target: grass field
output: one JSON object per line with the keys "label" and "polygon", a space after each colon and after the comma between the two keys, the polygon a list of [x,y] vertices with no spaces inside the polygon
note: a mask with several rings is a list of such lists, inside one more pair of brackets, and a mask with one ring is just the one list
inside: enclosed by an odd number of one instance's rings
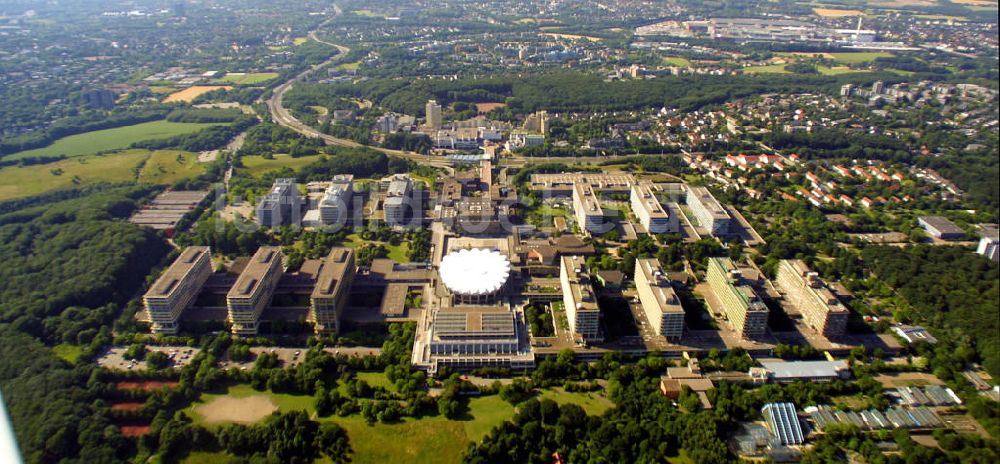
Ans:
{"label": "grass field", "polygon": [[774,65],[756,66],[742,68],[744,73],[753,74],[763,74],[767,73],[776,74],[787,74],[790,72],[785,69],[785,64],[772,64]]}
{"label": "grass field", "polygon": [[54,352],[59,358],[63,359],[72,364],[75,364],[83,350],[80,346],[63,343],[52,347]]}
{"label": "grass field", "polygon": [[217,83],[221,83],[239,85],[251,85],[263,83],[277,78],[279,74],[274,72],[261,72],[257,73],[227,73],[226,76],[216,80]]}
{"label": "grass field", "polygon": [[688,59],[682,57],[674,56],[670,56],[662,58],[663,62],[666,65],[673,66],[688,67],[692,64]]}
{"label": "grass field", "polygon": [[266,398],[281,412],[287,412],[299,410],[304,410],[312,414],[314,413],[314,399],[310,396],[282,394],[273,393],[268,391],[260,392],[253,389],[247,384],[239,384],[229,388],[226,393],[214,394],[202,394],[201,399],[183,410],[196,423],[206,425],[215,425],[215,422],[208,422],[206,417],[199,411],[200,407],[217,399],[224,398],[235,399],[261,397]]}
{"label": "grass field", "polygon": [[494,427],[499,425],[513,416],[514,412],[514,407],[507,402],[503,400],[497,395],[481,397],[471,399],[469,403],[469,410],[473,420],[463,422],[466,435],[469,441],[480,442],[490,431]]}
{"label": "grass field", "polygon": [[613,403],[598,392],[566,392],[560,387],[543,390],[538,399],[550,399],[560,404],[576,404],[582,407],[588,415],[600,415],[612,407]]}
{"label": "grass field", "polygon": [[395,391],[395,386],[390,382],[386,375],[382,372],[359,372],[355,374],[359,380],[363,380],[371,386],[374,387],[382,387],[391,391]]}
{"label": "grass field", "polygon": [[309,40],[308,37],[297,37],[293,39],[293,44],[297,46],[297,45],[301,45],[305,43]]}
{"label": "grass field", "polygon": [[540,33],[542,35],[552,37],[558,39],[585,40],[593,42],[597,42],[602,40],[601,38],[597,37],[580,35],[555,33],[550,32]]}
{"label": "grass field", "polygon": [[198,162],[198,154],[174,150],[159,150],[151,153],[138,177],[139,183],[162,184],[170,184],[183,179],[199,175],[204,171],[205,165]]}
{"label": "grass field", "polygon": [[337,66],[337,69],[348,71],[353,71],[359,69],[362,63],[361,61],[356,61],[349,63],[344,63]]}
{"label": "grass field", "polygon": [[104,151],[126,148],[133,143],[146,140],[170,137],[177,135],[192,133],[218,124],[212,123],[179,123],[162,120],[84,133],[61,138],[49,146],[15,153],[4,157],[4,160],[14,160],[36,156],[51,156],[64,155],[71,157],[91,154]]}
{"label": "grass field", "polygon": [[864,14],[862,11],[858,10],[834,9],[830,8],[813,8],[814,13],[819,16],[826,17],[839,17],[860,16]]}
{"label": "grass field", "polygon": [[408,243],[403,242],[396,246],[386,243],[385,246],[388,251],[388,258],[393,260],[399,263],[409,263],[408,254]]}
{"label": "grass field", "polygon": [[243,156],[240,158],[244,166],[243,171],[255,177],[259,176],[271,170],[283,167],[288,167],[294,170],[302,167],[320,159],[320,155],[307,156],[295,158],[283,154],[279,154],[270,159],[266,159],[259,155]]}
{"label": "grass field", "polygon": [[844,52],[842,53],[830,53],[834,60],[844,64],[853,64],[873,61],[877,58],[889,58],[895,56],[891,53],[885,52]]}
{"label": "grass field", "polygon": [[71,158],[53,163],[20,167],[12,166],[0,169],[0,201],[40,194],[44,192],[100,182],[129,182],[135,179],[133,168],[149,154],[145,151],[131,152]]}

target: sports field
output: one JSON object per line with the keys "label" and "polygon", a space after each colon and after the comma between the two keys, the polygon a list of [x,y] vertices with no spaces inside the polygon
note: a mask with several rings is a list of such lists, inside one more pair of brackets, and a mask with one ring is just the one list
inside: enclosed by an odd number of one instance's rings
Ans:
{"label": "sports field", "polygon": [[49,146],[20,152],[5,156],[3,160],[15,160],[27,157],[64,155],[71,157],[93,154],[99,152],[126,148],[136,142],[147,140],[171,137],[177,135],[192,133],[208,127],[220,125],[216,123],[180,123],[161,120],[126,126],[89,132],[65,137],[57,140]]}
{"label": "sports field", "polygon": [[216,82],[221,83],[239,85],[251,85],[263,83],[277,78],[279,74],[274,72],[261,72],[257,73],[228,73],[223,77],[217,80]]}
{"label": "sports field", "polygon": [[200,95],[222,88],[228,90],[232,88],[232,86],[193,86],[169,95],[163,100],[165,103],[182,102],[190,102]]}

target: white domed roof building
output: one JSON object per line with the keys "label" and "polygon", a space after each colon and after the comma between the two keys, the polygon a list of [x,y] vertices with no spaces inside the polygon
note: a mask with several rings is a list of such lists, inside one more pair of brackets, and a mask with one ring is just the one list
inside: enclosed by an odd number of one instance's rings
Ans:
{"label": "white domed roof building", "polygon": [[453,304],[491,304],[495,302],[497,296],[505,287],[510,276],[511,266],[507,257],[497,250],[475,248],[457,250],[446,255],[441,261],[439,267],[439,272],[442,282],[451,293],[453,297]]}

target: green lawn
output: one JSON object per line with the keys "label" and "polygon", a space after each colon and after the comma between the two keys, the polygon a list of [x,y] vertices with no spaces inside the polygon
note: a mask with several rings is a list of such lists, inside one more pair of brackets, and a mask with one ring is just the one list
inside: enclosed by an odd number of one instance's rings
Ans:
{"label": "green lawn", "polygon": [[463,422],[466,434],[469,441],[480,442],[490,431],[494,427],[513,417],[514,411],[514,407],[507,402],[503,400],[497,395],[491,395],[489,396],[472,398],[469,403],[469,412],[473,419],[468,421]]}
{"label": "green lawn", "polygon": [[393,245],[386,243],[384,244],[388,251],[388,258],[393,260],[399,263],[406,263],[410,262],[408,255],[408,250],[409,246],[407,242],[403,242],[398,245]]}
{"label": "green lawn", "polygon": [[829,53],[837,61],[844,64],[854,64],[858,63],[871,62],[878,58],[887,58],[895,56],[891,53],[885,52],[844,52],[840,53]]}
{"label": "green lawn", "polygon": [[200,400],[192,404],[183,410],[196,423],[210,427],[217,426],[213,424],[203,424],[204,418],[196,411],[197,407],[223,396],[230,396],[238,398],[260,395],[269,397],[274,405],[282,412],[305,410],[311,415],[315,413],[313,397],[306,395],[295,395],[253,390],[249,384],[238,384],[228,388],[226,393],[202,393]]}
{"label": "green lawn", "polygon": [[273,72],[261,72],[257,73],[230,73],[223,77],[215,80],[215,83],[225,84],[246,85],[253,85],[263,83],[277,78],[280,74]]}
{"label": "green lawn", "polygon": [[667,56],[662,59],[664,64],[670,66],[689,67],[692,63],[687,59],[682,57],[674,56]]}
{"label": "green lawn", "polygon": [[833,67],[821,66],[816,67],[821,75],[836,75],[854,73],[863,73],[869,71],[862,70],[858,70],[852,69],[846,66],[837,66]]}
{"label": "green lawn", "polygon": [[296,158],[283,154],[274,155],[273,159],[266,159],[259,155],[243,156],[240,158],[244,166],[243,171],[249,173],[252,177],[257,177],[269,171],[283,167],[288,167],[295,170],[316,161],[320,160],[320,155],[305,156]]}
{"label": "green lawn", "polygon": [[227,464],[241,462],[240,460],[223,452],[199,452],[201,451],[191,453],[180,462],[183,464]]}
{"label": "green lawn", "polygon": [[144,123],[134,125],[83,133],[62,138],[46,147],[18,152],[4,157],[5,161],[37,156],[51,156],[64,155],[71,157],[86,155],[106,151],[125,148],[136,142],[154,139],[165,138],[177,135],[192,133],[211,126],[220,125],[213,123],[176,123],[163,120]]}
{"label": "green lawn", "polygon": [[80,346],[63,343],[52,347],[55,354],[60,358],[65,360],[70,363],[75,364],[84,349]]}
{"label": "green lawn", "polygon": [[773,64],[775,65],[757,66],[747,67],[743,68],[743,72],[750,74],[766,73],[785,74],[790,73],[785,68],[785,64]]}
{"label": "green lawn", "polygon": [[150,154],[146,150],[131,150],[124,152],[111,154],[83,156],[41,165],[22,166],[12,166],[0,168],[0,201],[40,194],[49,191],[62,189],[100,182],[130,182],[135,180],[134,168]]}
{"label": "green lawn", "polygon": [[170,184],[183,179],[196,176],[204,172],[205,164],[198,162],[198,155],[193,153],[173,150],[163,150],[152,152],[140,172],[138,179],[140,183],[163,184]]}
{"label": "green lawn", "polygon": [[373,387],[382,387],[391,391],[395,391],[395,386],[390,382],[386,375],[382,372],[357,372],[356,376],[359,380],[363,380]]}
{"label": "green lawn", "polygon": [[608,399],[600,395],[601,391],[595,392],[566,392],[560,387],[548,389],[542,391],[538,399],[550,399],[560,404],[576,404],[582,407],[588,415],[600,415],[613,406],[613,403]]}

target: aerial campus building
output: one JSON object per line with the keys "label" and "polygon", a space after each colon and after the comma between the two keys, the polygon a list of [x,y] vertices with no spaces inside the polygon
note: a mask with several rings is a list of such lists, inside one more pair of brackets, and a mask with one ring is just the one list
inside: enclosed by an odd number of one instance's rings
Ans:
{"label": "aerial campus building", "polygon": [[232,325],[232,333],[239,335],[256,335],[258,330],[260,317],[265,308],[269,305],[275,289],[283,273],[281,252],[279,247],[260,247],[250,260],[227,295],[228,320]]}
{"label": "aerial campus building", "polygon": [[443,123],[441,114],[442,108],[437,102],[436,100],[428,100],[425,106],[426,122],[428,127],[434,129],[440,129]]}
{"label": "aerial campus building", "polygon": [[705,187],[690,187],[686,199],[687,203],[693,215],[701,226],[710,231],[713,236],[728,236],[730,233],[731,216]]}
{"label": "aerial campus building", "polygon": [[750,339],[762,336],[766,332],[769,310],[743,276],[741,272],[729,258],[709,258],[706,279],[719,302],[726,317],[730,322],[735,330],[744,338]]}
{"label": "aerial campus building", "polygon": [[664,234],[668,232],[677,232],[679,225],[677,218],[668,213],[654,193],[652,188],[647,184],[634,184],[628,197],[630,198],[632,207],[632,211],[639,219],[639,223],[651,234]]}
{"label": "aerial campus building", "polygon": [[586,270],[584,258],[580,256],[563,256],[560,260],[560,279],[563,296],[563,300],[570,330],[581,338],[583,343],[592,342],[601,342],[603,338],[600,333],[599,325],[600,317],[600,310],[592,284]]}
{"label": "aerial campus building", "polygon": [[582,183],[576,183],[573,187],[572,194],[574,215],[581,232],[586,233],[595,233],[600,234],[607,231],[604,222],[604,214],[593,187],[588,184]]}
{"label": "aerial campus building", "polygon": [[274,183],[270,191],[259,202],[256,209],[256,222],[263,227],[272,228],[287,224],[298,225],[301,220],[300,210],[301,202],[297,188],[295,184],[295,179],[287,178],[278,178]]}
{"label": "aerial campus building", "polygon": [[324,197],[319,201],[320,222],[325,225],[340,224],[344,224],[347,218],[347,214],[353,194],[352,182],[354,176],[349,174],[341,174],[334,177],[329,188],[324,193]]}
{"label": "aerial campus building", "polygon": [[416,214],[411,208],[413,187],[411,178],[407,175],[403,174],[398,174],[381,180],[385,193],[385,199],[383,203],[383,211],[386,224],[392,227],[402,227],[406,225],[407,213]]}
{"label": "aerial campus building", "polygon": [[810,271],[806,264],[799,260],[780,260],[775,282],[778,287],[787,297],[789,301],[799,308],[806,323],[815,330],[828,338],[836,338],[845,335],[849,315],[849,311],[824,284],[816,272]]}
{"label": "aerial campus building", "polygon": [[310,318],[314,323],[314,331],[319,334],[335,334],[339,332],[340,326],[340,319],[347,301],[356,271],[354,250],[347,248],[337,247],[332,249],[321,265],[310,299]]}
{"label": "aerial campus building", "polygon": [[678,340],[683,336],[685,314],[680,301],[657,259],[653,258],[636,259],[635,274],[635,283],[640,302],[649,323],[656,333],[672,341]]}
{"label": "aerial campus building", "polygon": [[452,304],[458,305],[467,304],[492,304],[496,302],[498,294],[503,290],[510,276],[511,266],[507,258],[498,251],[487,249],[461,249],[448,254],[440,261],[439,270],[441,281],[451,294],[452,298]]}
{"label": "aerial campus building", "polygon": [[646,184],[634,184],[631,188],[630,195],[631,209],[638,218],[641,225],[651,234],[659,234],[671,232],[677,232],[679,228],[679,222],[677,218],[666,211],[653,192],[650,185]]}
{"label": "aerial campus building", "polygon": [[154,333],[173,334],[177,333],[179,319],[181,314],[197,296],[203,285],[212,273],[210,248],[202,246],[187,247],[170,266],[156,281],[145,294],[143,300]]}
{"label": "aerial campus building", "polygon": [[929,233],[933,237],[944,240],[955,239],[960,239],[965,236],[965,232],[951,221],[941,216],[920,216],[917,223]]}

